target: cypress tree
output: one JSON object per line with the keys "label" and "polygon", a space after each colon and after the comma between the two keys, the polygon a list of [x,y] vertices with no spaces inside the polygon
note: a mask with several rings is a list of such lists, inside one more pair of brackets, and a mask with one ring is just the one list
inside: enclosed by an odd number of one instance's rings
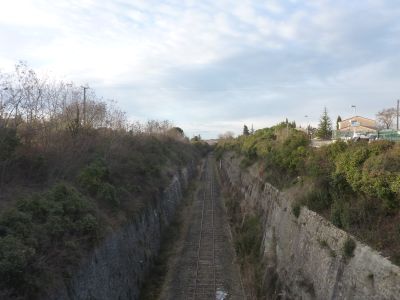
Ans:
{"label": "cypress tree", "polygon": [[339,129],[339,123],[342,122],[342,119],[340,115],[337,117],[336,128],[338,131]]}
{"label": "cypress tree", "polygon": [[319,123],[317,133],[317,137],[321,138],[322,139],[331,139],[332,135],[332,123],[330,118],[328,114],[327,108],[325,107]]}
{"label": "cypress tree", "polygon": [[247,126],[248,125],[244,125],[243,130],[243,135],[248,136],[250,133],[249,134],[249,130]]}

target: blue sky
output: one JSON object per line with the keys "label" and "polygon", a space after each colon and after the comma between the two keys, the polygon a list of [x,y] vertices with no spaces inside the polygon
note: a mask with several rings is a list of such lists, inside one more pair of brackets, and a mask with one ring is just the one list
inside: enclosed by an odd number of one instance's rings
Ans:
{"label": "blue sky", "polygon": [[357,105],[357,114],[373,118],[380,109],[394,106],[400,95],[400,3],[395,0],[331,0],[272,0],[268,1],[188,0],[163,1],[141,0],[96,1],[92,0],[13,0],[2,4],[0,15],[0,69],[8,70],[19,60],[25,60],[35,69],[79,84],[88,83],[99,95],[116,100],[131,120],[167,119],[182,127],[189,136],[200,133],[204,137],[212,137],[229,130],[239,134],[244,123],[259,128],[272,125],[286,118],[296,120],[298,124],[316,123],[325,105],[332,118],[351,116],[351,105]]}

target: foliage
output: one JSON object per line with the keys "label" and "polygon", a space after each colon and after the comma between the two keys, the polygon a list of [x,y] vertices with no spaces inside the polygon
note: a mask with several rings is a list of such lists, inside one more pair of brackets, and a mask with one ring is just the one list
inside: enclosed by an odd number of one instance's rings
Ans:
{"label": "foliage", "polygon": [[100,160],[96,160],[87,167],[82,170],[80,176],[79,174],[78,180],[81,186],[88,190],[91,194],[95,195],[100,189],[103,183],[107,181],[109,177],[109,172],[106,166],[104,161]]}
{"label": "foliage", "polygon": [[255,216],[250,216],[245,218],[241,227],[239,230],[236,241],[235,242],[236,250],[240,257],[244,257],[248,256],[257,259],[260,254],[260,250],[262,239],[262,228],[261,223],[259,217]]}
{"label": "foliage", "polygon": [[0,73],[0,86],[2,86],[3,112],[0,116],[0,299],[4,295],[11,295],[16,298],[34,299],[49,288],[61,285],[64,278],[69,278],[82,256],[93,248],[102,235],[104,228],[117,228],[130,221],[146,206],[156,201],[174,173],[209,151],[210,147],[199,138],[198,142],[190,143],[181,128],[175,127],[168,121],[128,122],[124,113],[117,109],[112,102],[106,102],[96,96],[93,89],[88,90],[86,102],[82,102],[82,90],[79,86],[41,78],[24,63],[19,63],[14,73]]}
{"label": "foliage", "polygon": [[300,216],[301,208],[301,207],[300,203],[297,202],[293,204],[292,207],[292,211],[293,215],[297,218]]}
{"label": "foliage", "polygon": [[350,258],[355,254],[353,254],[356,247],[356,243],[355,242],[352,238],[348,237],[345,242],[343,246],[343,253],[346,258]]}
{"label": "foliage", "polygon": [[342,119],[340,115],[337,117],[336,126],[336,130],[339,130],[339,123],[342,122]]}
{"label": "foliage", "polygon": [[[78,239],[81,247],[90,247],[97,239],[101,233],[101,226],[99,226],[99,217],[90,201],[73,188],[64,184],[59,184],[47,193],[38,194],[19,200],[16,207],[7,210],[0,215],[0,225],[1,229],[0,240],[0,288],[6,288],[35,299],[40,285],[44,283],[45,278],[50,277],[50,266],[65,268],[65,259],[73,260],[77,253],[72,253],[63,245]],[[45,265],[41,261],[51,248],[53,253],[64,252],[64,256],[49,257]],[[79,258],[75,258],[75,264]]]}
{"label": "foliage", "polygon": [[0,162],[11,158],[14,154],[16,149],[20,142],[15,129],[3,127],[0,126]]}
{"label": "foliage", "polygon": [[[400,145],[390,141],[354,142],[337,141],[329,145],[318,148],[310,148],[308,138],[301,132],[293,129],[284,122],[273,127],[257,130],[254,135],[246,136],[241,136],[235,139],[220,141],[216,148],[217,155],[222,156],[225,151],[235,152],[242,157],[241,168],[256,164],[261,178],[280,188],[291,188],[303,191],[296,194],[296,201],[292,208],[293,215],[297,216],[300,211],[300,205],[304,205],[328,218],[337,226],[360,236],[382,251],[389,251],[385,253],[396,261],[396,253],[400,247],[400,239],[395,227],[400,209]],[[303,188],[304,183],[308,188]]]}
{"label": "foliage", "polygon": [[243,135],[247,136],[250,135],[249,129],[248,129],[247,125],[244,125],[243,128]]}
{"label": "foliage", "polygon": [[319,123],[317,133],[317,137],[321,138],[322,139],[331,139],[332,135],[332,123],[330,118],[328,114],[327,108],[325,107]]}

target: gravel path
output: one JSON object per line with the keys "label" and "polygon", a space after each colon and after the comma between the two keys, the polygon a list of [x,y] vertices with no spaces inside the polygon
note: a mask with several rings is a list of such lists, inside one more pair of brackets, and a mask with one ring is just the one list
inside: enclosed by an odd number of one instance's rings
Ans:
{"label": "gravel path", "polygon": [[177,256],[173,258],[161,295],[160,299],[187,299],[212,300],[245,299],[238,266],[234,261],[235,257],[227,218],[222,199],[219,192],[220,188],[216,178],[214,157],[210,155],[204,163],[196,195],[191,207],[185,216],[184,227],[179,249],[175,252]]}

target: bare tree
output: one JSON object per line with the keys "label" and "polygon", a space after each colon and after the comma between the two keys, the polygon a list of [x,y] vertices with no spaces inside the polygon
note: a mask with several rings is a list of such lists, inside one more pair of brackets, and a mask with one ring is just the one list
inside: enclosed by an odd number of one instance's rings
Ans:
{"label": "bare tree", "polygon": [[234,133],[232,131],[228,131],[223,134],[221,134],[217,137],[220,139],[224,139],[228,140],[229,139],[233,139],[234,137]]}
{"label": "bare tree", "polygon": [[384,109],[376,114],[377,119],[379,123],[380,124],[386,129],[390,129],[393,123],[393,121],[397,113],[395,108],[387,108],[389,109]]}

